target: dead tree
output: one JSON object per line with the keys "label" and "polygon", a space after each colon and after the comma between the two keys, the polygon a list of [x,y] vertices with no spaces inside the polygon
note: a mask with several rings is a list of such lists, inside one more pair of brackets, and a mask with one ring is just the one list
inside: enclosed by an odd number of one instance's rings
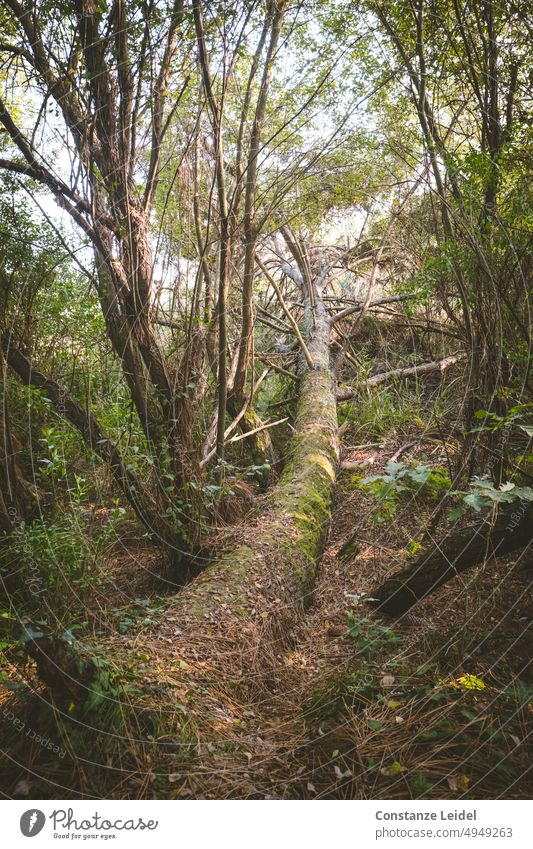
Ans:
{"label": "dead tree", "polygon": [[444,538],[442,542],[423,554],[410,566],[391,576],[373,593],[380,610],[392,615],[400,615],[445,583],[476,565],[527,547],[533,539],[533,504],[526,502],[518,502],[501,509],[495,521],[487,520],[463,529]]}

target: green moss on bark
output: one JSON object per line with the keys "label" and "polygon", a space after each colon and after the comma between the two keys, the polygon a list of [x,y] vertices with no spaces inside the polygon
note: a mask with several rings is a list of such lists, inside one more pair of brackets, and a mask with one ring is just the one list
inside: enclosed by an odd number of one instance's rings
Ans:
{"label": "green moss on bark", "polygon": [[335,392],[329,364],[329,324],[324,311],[318,318],[310,344],[315,367],[311,369],[304,365],[301,371],[299,396],[294,434],[290,443],[284,469],[266,504],[266,508],[255,525],[244,528],[242,545],[222,557],[179,594],[174,604],[186,621],[199,622],[208,621],[216,626],[219,612],[224,604],[224,620],[264,617],[271,621],[276,617],[277,605],[285,610],[304,601],[313,584],[317,560],[331,519],[331,502],[338,458],[337,424]]}

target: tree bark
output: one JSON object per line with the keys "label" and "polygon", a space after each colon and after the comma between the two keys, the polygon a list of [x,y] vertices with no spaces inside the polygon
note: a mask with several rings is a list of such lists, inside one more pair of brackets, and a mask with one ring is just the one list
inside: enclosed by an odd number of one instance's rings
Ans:
{"label": "tree bark", "polygon": [[12,432],[7,397],[7,370],[4,355],[0,345],[0,534],[9,535],[15,526],[25,519],[29,518],[36,508],[38,495],[36,486],[27,481],[22,471],[18,457],[22,447],[19,441]]}
{"label": "tree bark", "polygon": [[415,563],[386,580],[373,594],[379,605],[379,610],[392,615],[400,615],[426,596],[459,574],[478,564],[523,548],[530,544],[533,539],[533,503],[518,502],[506,506],[493,523],[487,521],[462,529],[422,555]]}
{"label": "tree bark", "polygon": [[[154,260],[150,232],[150,218],[160,171],[161,150],[172,112],[166,94],[177,51],[184,10],[184,0],[174,0],[163,37],[152,43],[155,25],[151,15],[144,15],[144,36],[133,22],[125,3],[113,3],[106,11],[94,0],[75,0],[64,17],[64,38],[76,43],[79,62],[66,68],[57,58],[51,30],[42,7],[29,9],[16,0],[7,0],[9,26],[25,46],[19,54],[27,70],[43,90],[43,105],[54,99],[72,138],[77,159],[70,178],[81,186],[81,195],[51,172],[35,151],[32,139],[19,128],[7,106],[0,100],[0,123],[26,161],[25,173],[51,190],[60,207],[66,211],[92,244],[97,271],[95,283],[110,340],[116,353],[149,445],[154,447],[152,458],[161,472],[168,471],[167,464],[160,464],[160,458],[167,455],[174,478],[175,494],[184,504],[182,488],[199,475],[190,428],[180,430],[177,424],[188,419],[182,409],[190,402],[184,387],[177,385],[177,378],[154,331],[152,313]],[[142,198],[138,190],[136,170],[143,143],[144,132],[137,138],[142,100],[152,105],[147,127],[145,108],[142,123],[151,135],[148,171]],[[189,538],[194,540],[200,527],[192,488],[188,489],[186,524]],[[21,165],[2,158],[0,166],[21,174]],[[140,56],[132,60],[132,43],[138,44]],[[189,81],[186,77],[179,98],[183,95]]]}
{"label": "tree bark", "polygon": [[274,0],[268,4],[265,21],[270,20],[270,38],[264,63],[263,72],[252,127],[249,152],[245,172],[245,197],[243,223],[243,231],[245,247],[242,290],[242,327],[235,376],[230,395],[235,397],[234,409],[242,404],[253,345],[254,320],[253,309],[253,289],[256,261],[256,250],[258,231],[256,216],[256,199],[261,139],[269,93],[273,67],[281,32],[285,3]]}

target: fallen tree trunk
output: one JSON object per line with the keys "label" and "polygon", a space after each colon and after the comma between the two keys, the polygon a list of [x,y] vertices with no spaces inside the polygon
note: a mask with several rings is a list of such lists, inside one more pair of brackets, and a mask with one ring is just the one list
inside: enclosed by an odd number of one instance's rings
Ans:
{"label": "fallen tree trunk", "polygon": [[[466,357],[466,353],[460,353],[456,355],[447,357],[440,360],[378,373],[369,377],[366,381],[366,386],[374,386],[391,379],[415,376],[439,371],[442,372]],[[351,399],[357,394],[357,390],[350,387],[342,387],[337,392],[337,400],[342,401]]]}
{"label": "fallen tree trunk", "polygon": [[412,565],[389,578],[373,593],[380,610],[392,615],[400,615],[426,596],[459,574],[480,563],[524,548],[533,541],[533,503],[519,502],[505,506],[493,523],[487,520],[477,525],[465,528],[450,536],[418,558]]}
{"label": "fallen tree trunk", "polygon": [[[198,676],[204,681],[216,680],[220,686],[228,681],[246,691],[257,684],[257,677],[268,675],[268,658],[294,626],[312,592],[320,550],[329,528],[332,496],[338,461],[338,434],[334,379],[331,371],[329,346],[330,322],[322,302],[318,300],[314,313],[314,327],[305,336],[314,367],[310,368],[302,355],[299,364],[299,395],[293,433],[279,481],[265,498],[263,510],[256,520],[236,530],[239,542],[177,593],[160,625],[143,643],[148,653],[152,644],[154,659],[165,642],[172,644],[172,655],[187,661],[186,679]],[[132,663],[135,664],[135,653],[132,647]]]}

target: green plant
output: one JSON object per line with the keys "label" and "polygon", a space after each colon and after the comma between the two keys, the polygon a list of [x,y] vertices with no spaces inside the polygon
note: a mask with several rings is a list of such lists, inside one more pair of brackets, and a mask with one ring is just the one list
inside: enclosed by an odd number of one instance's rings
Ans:
{"label": "green plant", "polygon": [[73,583],[89,586],[95,577],[94,569],[108,545],[116,537],[116,525],[126,511],[116,503],[107,520],[94,534],[88,531],[89,514],[81,503],[85,490],[85,481],[76,475],[72,491],[71,511],[54,521],[39,519],[30,523],[22,522],[14,529],[10,543],[3,555],[4,562],[8,567],[16,564],[27,590],[36,599],[45,592],[59,590]]}
{"label": "green plant", "polygon": [[118,623],[118,629],[121,634],[126,633],[134,627],[138,628],[142,627],[146,627],[153,624],[164,605],[164,600],[157,596],[155,604],[151,599],[136,598],[133,605],[127,608],[117,609],[113,609],[111,613]]}
{"label": "green plant", "polygon": [[83,711],[91,711],[105,703],[113,713],[118,712],[118,701],[128,695],[140,695],[142,691],[132,683],[132,675],[117,671],[107,659],[101,656],[92,656],[92,662],[97,670],[96,676],[90,686],[87,698],[83,705]]}
{"label": "green plant", "polygon": [[339,404],[338,410],[339,424],[343,425],[347,421],[350,425],[350,430],[358,439],[386,437],[404,425],[414,423],[423,426],[423,416],[419,396],[413,396],[412,391],[406,392],[403,387],[399,387],[394,390],[387,388],[380,391],[373,391],[365,396],[362,392],[357,404],[346,402]]}
{"label": "green plant", "polygon": [[433,783],[426,778],[422,773],[418,773],[414,778],[410,780],[409,785],[412,791],[415,795],[415,797],[419,797],[430,791],[434,787]]}
{"label": "green plant", "polygon": [[409,557],[413,557],[418,554],[422,547],[421,543],[414,539],[410,538],[406,547],[407,553]]}
{"label": "green plant", "polygon": [[53,483],[62,481],[66,475],[66,464],[64,454],[62,447],[62,435],[60,430],[53,426],[42,428],[42,436],[39,441],[45,450],[46,456],[39,458],[38,461],[41,471],[41,475]]}
{"label": "green plant", "polygon": [[329,678],[322,687],[311,695],[305,712],[307,721],[320,721],[337,713],[353,710],[355,706],[367,705],[371,702],[386,700],[380,684],[384,672],[395,667],[396,661],[390,654],[399,639],[393,630],[378,620],[359,616],[353,609],[348,614],[348,623],[346,635],[352,638],[356,647],[356,655],[349,672]]}
{"label": "green plant", "polygon": [[447,491],[450,485],[450,480],[446,471],[441,467],[432,467],[419,463],[408,466],[404,463],[388,462],[385,466],[384,474],[369,476],[361,480],[359,485],[369,490],[378,500],[379,506],[374,515],[377,521],[381,522],[391,518],[395,515],[401,494],[408,491],[432,500],[439,498]]}
{"label": "green plant", "polygon": [[[533,487],[517,485],[511,482],[504,483],[499,486],[495,486],[492,480],[486,477],[474,477],[470,482],[469,491],[452,491],[450,495],[460,496],[464,504],[478,512],[491,506],[491,504],[512,503],[516,501],[533,501]],[[450,513],[450,519],[456,519],[465,513],[464,507],[460,506]]]}
{"label": "green plant", "polygon": [[510,408],[505,416],[500,416],[490,411],[482,409],[476,411],[474,417],[479,420],[483,420],[483,424],[477,427],[472,428],[470,432],[495,432],[507,427],[517,427],[527,434],[529,437],[533,437],[533,425],[524,422],[524,417],[531,414],[533,407],[532,403],[518,404]]}
{"label": "green plant", "polygon": [[399,639],[393,630],[387,626],[382,624],[380,620],[376,620],[367,618],[361,618],[354,612],[348,613],[348,624],[347,635],[356,642],[358,650],[366,660],[370,660],[375,654],[384,649],[390,649]]}

